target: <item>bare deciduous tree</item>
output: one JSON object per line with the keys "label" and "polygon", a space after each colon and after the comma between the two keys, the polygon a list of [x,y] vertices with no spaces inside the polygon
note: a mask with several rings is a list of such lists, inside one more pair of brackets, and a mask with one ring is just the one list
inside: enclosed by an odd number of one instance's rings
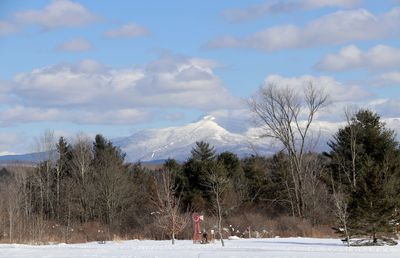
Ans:
{"label": "bare deciduous tree", "polygon": [[131,199],[132,192],[128,172],[124,165],[117,160],[113,153],[105,153],[102,156],[102,161],[95,165],[96,172],[95,179],[96,197],[98,205],[98,214],[103,217],[106,223],[114,228],[120,227],[121,215],[124,211],[124,207],[128,206]]}
{"label": "bare deciduous tree", "polygon": [[332,205],[331,198],[330,194],[325,183],[321,179],[325,177],[327,160],[321,155],[314,153],[308,153],[304,157],[304,186],[305,208],[305,216],[311,221],[313,225],[322,224],[326,224],[329,220]]}
{"label": "bare deciduous tree", "polygon": [[[356,118],[357,109],[346,107],[344,111],[345,116],[346,126],[339,130],[340,134],[339,133],[334,136],[334,141],[331,141],[327,144],[332,148],[337,148],[335,141],[344,141],[346,145],[346,148],[333,153],[332,159],[335,163],[340,174],[341,175],[337,175],[339,180],[343,180],[342,182],[348,185],[350,191],[355,191],[356,189],[358,178],[358,173],[357,169],[359,162],[359,155],[360,147],[358,143],[359,137],[360,125]],[[339,152],[343,154],[346,153],[346,155],[339,155]],[[345,158],[348,156],[350,158]]]}
{"label": "bare deciduous tree", "polygon": [[37,155],[37,160],[40,165],[36,171],[35,175],[36,177],[36,182],[40,190],[42,216],[46,213],[54,214],[54,197],[52,193],[52,184],[53,176],[52,171],[54,167],[54,163],[56,158],[55,151],[56,147],[55,142],[54,132],[49,130],[44,132],[42,136],[36,139],[35,151]]}
{"label": "bare deciduous tree", "polygon": [[[356,167],[357,153],[357,143],[358,131],[358,127],[352,125],[352,119],[358,111],[353,110],[350,108],[346,108],[345,110],[345,114],[347,125],[349,129],[350,142],[351,162],[352,162],[351,166],[351,176],[349,176],[351,184],[353,190],[355,190],[357,183],[357,171]],[[346,174],[350,174],[346,170],[345,168]]]}
{"label": "bare deciduous tree", "polygon": [[350,245],[350,237],[348,229],[349,217],[350,217],[349,208],[349,200],[348,196],[345,195],[344,191],[337,187],[336,188],[335,182],[333,178],[331,173],[332,195],[334,206],[334,213],[339,225],[338,231],[343,233],[348,246]]}
{"label": "bare deciduous tree", "polygon": [[[358,153],[357,142],[358,138],[359,128],[357,124],[355,124],[354,117],[357,112],[356,108],[346,107],[344,111],[346,122],[346,132],[348,137],[349,143],[348,141],[349,147],[351,164],[345,161],[344,157],[340,157],[336,156],[335,158],[338,159],[338,164],[339,168],[344,174],[349,184],[351,191],[355,191],[357,184],[357,163]],[[340,190],[340,186],[336,186],[331,174],[332,191],[332,195],[334,204],[334,213],[340,227],[340,230],[344,235],[348,245],[350,244],[350,236],[348,231],[349,215],[350,217],[349,208],[349,198],[341,188]]]}
{"label": "bare deciduous tree", "polygon": [[218,232],[222,247],[224,246],[224,242],[222,234],[222,221],[224,208],[223,207],[223,198],[229,187],[230,182],[228,177],[226,176],[226,172],[224,167],[221,163],[217,162],[210,165],[207,170],[207,174],[204,180],[204,184],[208,189],[213,199],[212,201],[213,203],[217,218],[217,224]]}
{"label": "bare deciduous tree", "polygon": [[350,236],[348,230],[349,216],[350,216],[348,208],[348,200],[345,196],[343,192],[338,191],[334,191],[333,196],[335,208],[335,215],[340,225],[341,229],[342,230],[348,245],[350,244]]}
{"label": "bare deciduous tree", "polygon": [[65,193],[65,189],[62,188],[62,180],[66,173],[68,169],[68,163],[70,156],[70,147],[66,141],[64,137],[60,137],[58,142],[56,146],[58,155],[58,159],[57,159],[55,167],[56,185],[56,210],[58,220],[61,212],[61,196],[66,194]]}
{"label": "bare deciduous tree", "polygon": [[300,217],[304,217],[304,195],[305,191],[304,180],[305,171],[304,160],[304,156],[308,150],[306,149],[311,125],[318,111],[327,104],[327,96],[322,90],[318,90],[311,82],[304,89],[304,93],[298,93],[293,88],[287,87],[278,87],[277,85],[271,84],[264,88],[261,88],[257,95],[249,101],[249,106],[255,117],[255,122],[265,130],[264,137],[271,137],[279,141],[283,146],[287,153],[289,158],[291,178],[293,182],[293,198],[292,202],[294,209],[293,213]]}
{"label": "bare deciduous tree", "polygon": [[18,189],[15,180],[12,178],[3,183],[0,187],[3,192],[2,195],[4,199],[4,204],[7,216],[8,226],[8,232],[9,242],[12,243],[14,238],[14,227],[16,223],[18,214],[19,212],[19,206]]}
{"label": "bare deciduous tree", "polygon": [[175,244],[175,239],[176,235],[180,233],[184,229],[187,224],[189,220],[187,214],[182,214],[180,210],[181,195],[177,192],[178,188],[175,181],[175,173],[168,169],[156,171],[154,175],[155,185],[155,193],[152,199],[155,206],[156,210],[153,214],[156,218],[158,226],[167,234],[171,237],[172,244]]}
{"label": "bare deciduous tree", "polygon": [[77,139],[73,147],[72,154],[72,158],[70,166],[71,167],[72,179],[74,183],[75,187],[72,193],[74,197],[77,207],[75,209],[81,210],[80,215],[81,213],[84,221],[88,221],[89,217],[93,215],[93,206],[94,206],[92,182],[90,178],[91,164],[93,156],[90,139],[87,137],[82,135],[78,135]]}

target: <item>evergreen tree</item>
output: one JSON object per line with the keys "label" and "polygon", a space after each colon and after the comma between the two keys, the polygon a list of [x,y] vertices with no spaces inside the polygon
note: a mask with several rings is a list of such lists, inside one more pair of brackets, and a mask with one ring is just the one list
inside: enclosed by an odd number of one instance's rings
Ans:
{"label": "evergreen tree", "polygon": [[198,142],[196,142],[196,146],[191,151],[192,159],[199,161],[207,161],[215,159],[215,151],[213,146],[210,146],[210,144],[206,142],[202,141]]}
{"label": "evergreen tree", "polygon": [[247,182],[247,198],[248,202],[253,203],[258,203],[264,197],[262,196],[267,196],[268,181],[266,175],[268,171],[268,162],[266,158],[261,156],[253,156],[242,159],[242,166]]}
{"label": "evergreen tree", "polygon": [[6,179],[12,175],[5,167],[4,167],[0,169],[0,181],[2,181]]}
{"label": "evergreen tree", "polygon": [[241,167],[240,161],[237,155],[231,152],[221,152],[217,157],[217,161],[222,163],[225,168],[227,172],[228,177],[233,178],[240,178],[244,176],[243,171]]}
{"label": "evergreen tree", "polygon": [[172,171],[177,171],[181,169],[181,165],[174,159],[168,159],[164,162],[163,167],[166,169]]}
{"label": "evergreen tree", "polygon": [[290,204],[290,192],[293,188],[289,173],[287,170],[288,164],[288,158],[282,151],[269,158],[259,156],[253,156],[242,159],[242,165],[247,182],[247,194],[248,202],[261,206],[273,213],[278,212],[289,213],[290,209],[289,202]]}
{"label": "evergreen tree", "polygon": [[202,141],[200,142],[196,142],[196,146],[191,150],[191,156],[188,160],[183,166],[183,173],[186,178],[187,182],[187,188],[183,197],[183,201],[186,208],[190,207],[199,211],[204,210],[210,207],[210,195],[207,190],[207,187],[203,184],[203,179],[207,177],[207,173],[209,169],[215,162],[215,151],[213,146],[208,143]]}
{"label": "evergreen tree", "polygon": [[96,194],[98,206],[98,214],[103,221],[110,225],[114,226],[121,225],[120,223],[121,216],[130,200],[131,191],[128,168],[124,163],[125,154],[122,153],[120,149],[107,140],[101,135],[96,135],[94,144],[93,145],[93,154],[94,152],[93,167],[95,172],[94,181],[96,188],[97,194]]}
{"label": "evergreen tree", "polygon": [[72,158],[72,148],[70,144],[68,143],[64,137],[60,137],[56,147],[58,155],[58,158],[56,166],[58,171],[60,171],[61,175],[59,176],[63,177],[68,176],[69,172],[70,173],[68,165]]}
{"label": "evergreen tree", "polygon": [[186,191],[188,191],[188,179],[185,175],[181,164],[180,164],[174,159],[168,159],[164,162],[163,166],[163,170],[165,171],[169,171],[173,175],[175,184],[174,187],[176,187],[175,192],[176,196],[175,197],[183,198]]}
{"label": "evergreen tree", "polygon": [[71,186],[67,186],[67,182],[71,175],[71,171],[69,165],[72,159],[72,148],[67,142],[64,137],[60,137],[58,142],[56,145],[56,149],[58,154],[58,158],[56,162],[54,182],[53,185],[55,189],[54,190],[56,198],[56,206],[57,218],[61,218],[62,208],[63,201],[64,203],[67,198],[66,194],[68,194],[66,189]]}
{"label": "evergreen tree", "polygon": [[[351,123],[344,128],[340,129],[333,139],[329,144],[331,151],[328,155],[331,159],[330,170],[332,174],[333,183],[338,187],[345,190],[348,197],[350,218],[349,216],[349,233],[355,235],[370,235],[376,244],[378,235],[387,233],[393,230],[392,224],[395,217],[395,210],[398,205],[400,190],[399,184],[400,156],[399,146],[393,131],[386,128],[384,123],[380,121],[380,117],[376,114],[368,110],[359,110],[351,120]],[[350,153],[351,145],[351,141],[354,141],[354,152]],[[357,131],[356,137],[351,139],[351,132]],[[355,166],[351,171],[348,166]],[[352,159],[354,154],[356,154],[355,159]]]}
{"label": "evergreen tree", "polygon": [[245,177],[244,172],[241,166],[240,160],[236,154],[229,152],[222,152],[217,157],[217,162],[222,164],[221,165],[225,168],[226,174],[230,182],[230,186],[227,191],[231,191],[231,195],[237,204],[238,205],[245,201],[247,194],[247,186],[246,188],[247,181]]}
{"label": "evergreen tree", "polygon": [[363,169],[364,176],[359,181],[356,191],[353,192],[352,196],[352,200],[350,204],[350,209],[351,213],[349,227],[350,225],[350,233],[357,235],[365,235],[367,234],[372,236],[373,243],[377,243],[378,233],[389,233],[393,231],[393,221],[395,217],[396,200],[391,198],[391,192],[390,185],[395,179],[392,175],[386,176],[382,167],[372,160],[370,159],[365,162]]}
{"label": "evergreen tree", "polygon": [[144,230],[147,225],[151,224],[155,220],[154,216],[149,216],[154,210],[154,205],[152,204],[151,197],[155,190],[155,185],[154,178],[151,171],[143,166],[140,162],[136,162],[130,166],[130,179],[132,182],[132,186],[133,190],[132,199],[129,206],[126,208],[124,224],[122,225],[140,230]]}

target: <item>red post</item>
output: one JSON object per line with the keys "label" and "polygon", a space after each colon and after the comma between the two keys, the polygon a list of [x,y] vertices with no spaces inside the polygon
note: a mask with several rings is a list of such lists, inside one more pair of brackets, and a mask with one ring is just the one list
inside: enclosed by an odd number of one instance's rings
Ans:
{"label": "red post", "polygon": [[192,217],[194,224],[194,230],[193,239],[193,243],[201,243],[202,239],[201,224],[202,219],[203,221],[203,216],[193,212]]}

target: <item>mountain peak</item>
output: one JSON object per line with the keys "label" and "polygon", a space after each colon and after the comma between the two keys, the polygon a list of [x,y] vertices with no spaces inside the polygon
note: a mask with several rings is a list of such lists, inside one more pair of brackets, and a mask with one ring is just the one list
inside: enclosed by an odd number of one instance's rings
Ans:
{"label": "mountain peak", "polygon": [[143,160],[141,161],[158,160],[173,158],[179,160],[186,160],[191,150],[194,146],[195,142],[200,141],[205,141],[216,147],[217,152],[230,151],[235,153],[241,156],[245,156],[251,154],[253,150],[254,144],[260,149],[264,147],[258,142],[249,143],[252,139],[240,134],[232,133],[217,123],[217,119],[213,116],[207,115],[192,123],[183,126],[144,130],[128,137],[124,138],[120,138],[114,142],[117,145],[127,154],[127,160],[132,161]]}
{"label": "mountain peak", "polygon": [[199,120],[193,123],[187,125],[180,128],[182,130],[194,131],[198,131],[203,132],[200,134],[207,134],[205,135],[216,134],[229,134],[230,132],[220,125],[218,124],[217,120],[214,116],[208,115],[203,117]]}
{"label": "mountain peak", "polygon": [[200,120],[209,121],[214,121],[217,119],[213,116],[211,115],[207,115],[205,116]]}

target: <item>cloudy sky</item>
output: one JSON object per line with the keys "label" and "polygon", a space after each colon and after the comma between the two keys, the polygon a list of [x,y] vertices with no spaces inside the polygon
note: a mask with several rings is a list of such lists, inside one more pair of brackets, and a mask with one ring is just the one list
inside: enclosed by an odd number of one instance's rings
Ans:
{"label": "cloudy sky", "polygon": [[142,129],[186,124],[210,113],[226,123],[248,115],[244,101],[261,87],[270,83],[300,87],[310,81],[328,90],[333,104],[326,110],[322,119],[336,121],[341,119],[344,105],[372,108],[386,118],[400,117],[400,0],[333,0],[234,1],[230,0],[206,1],[159,1],[33,0],[23,1],[1,0],[0,5],[0,154],[29,152],[32,141],[46,130],[54,130],[56,134],[70,136],[81,131],[90,135],[101,133],[110,138],[125,136]]}

